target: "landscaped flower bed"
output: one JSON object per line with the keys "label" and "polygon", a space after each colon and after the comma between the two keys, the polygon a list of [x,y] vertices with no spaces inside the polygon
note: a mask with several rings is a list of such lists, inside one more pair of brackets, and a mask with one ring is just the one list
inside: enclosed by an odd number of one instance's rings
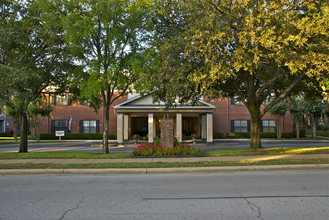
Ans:
{"label": "landscaped flower bed", "polygon": [[185,145],[170,147],[155,146],[154,144],[143,144],[138,146],[138,147],[133,149],[133,152],[134,156],[146,156],[157,157],[178,156],[195,156],[200,155],[200,151],[191,146]]}

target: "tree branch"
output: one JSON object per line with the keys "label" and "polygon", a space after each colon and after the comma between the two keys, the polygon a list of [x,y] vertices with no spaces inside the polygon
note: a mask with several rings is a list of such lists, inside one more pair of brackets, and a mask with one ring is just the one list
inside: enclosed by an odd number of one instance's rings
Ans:
{"label": "tree branch", "polygon": [[268,111],[276,104],[281,100],[286,97],[289,92],[305,77],[305,73],[302,74],[289,86],[281,93],[281,95],[276,98],[268,105],[261,111],[261,116],[266,115],[264,114]]}

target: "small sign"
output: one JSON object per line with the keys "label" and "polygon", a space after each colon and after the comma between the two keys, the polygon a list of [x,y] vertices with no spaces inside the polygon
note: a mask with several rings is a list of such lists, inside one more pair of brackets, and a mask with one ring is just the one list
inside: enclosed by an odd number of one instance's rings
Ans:
{"label": "small sign", "polygon": [[57,131],[55,132],[55,136],[56,136],[60,137],[65,136],[65,131]]}

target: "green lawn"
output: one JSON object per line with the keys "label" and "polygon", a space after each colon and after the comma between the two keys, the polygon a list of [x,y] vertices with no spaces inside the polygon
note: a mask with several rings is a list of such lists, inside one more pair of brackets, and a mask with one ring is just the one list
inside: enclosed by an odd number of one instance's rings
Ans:
{"label": "green lawn", "polygon": [[[119,152],[107,154],[96,153],[92,152],[31,152],[27,153],[0,153],[0,159],[104,159],[108,158],[111,159],[128,158],[132,156],[132,153],[128,152]],[[214,157],[223,156],[244,156],[267,155],[272,155],[295,154],[329,154],[329,147],[316,147],[312,148],[270,148],[255,150],[243,149],[235,150],[209,150],[201,151],[202,155]]]}

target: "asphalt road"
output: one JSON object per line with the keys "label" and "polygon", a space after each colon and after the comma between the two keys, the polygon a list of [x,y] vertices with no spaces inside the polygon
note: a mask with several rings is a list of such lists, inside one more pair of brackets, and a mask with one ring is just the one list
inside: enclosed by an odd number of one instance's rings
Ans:
{"label": "asphalt road", "polygon": [[[77,152],[101,152],[101,147],[91,147],[94,146],[100,146],[101,142],[81,142],[72,141],[68,142],[60,142],[46,143],[42,142],[38,143],[29,143],[28,148],[30,152],[39,152],[54,151]],[[266,140],[262,140],[262,146],[266,148],[275,147],[314,147],[329,146],[329,141],[288,141]],[[224,149],[245,149],[249,148],[249,141],[243,140],[221,140],[223,141],[218,141],[213,144],[205,146],[198,146],[201,150]],[[0,143],[0,152],[17,152],[19,148],[19,144],[13,144],[1,145]],[[110,146],[110,152],[131,152],[134,147],[118,147],[112,143]]]}
{"label": "asphalt road", "polygon": [[329,171],[283,171],[279,172],[262,172],[199,174],[147,175],[71,176],[0,176],[0,219],[28,220],[33,219],[80,219],[140,219],[144,220],[151,219],[256,219],[329,219]]}

